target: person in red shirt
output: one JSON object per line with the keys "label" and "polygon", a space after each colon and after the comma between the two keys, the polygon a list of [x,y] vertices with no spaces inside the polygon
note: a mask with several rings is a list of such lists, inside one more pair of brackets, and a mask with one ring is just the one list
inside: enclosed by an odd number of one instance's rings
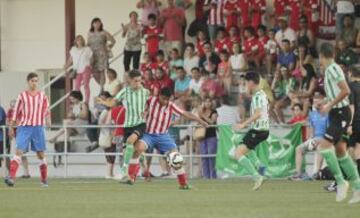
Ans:
{"label": "person in red shirt", "polygon": [[263,55],[263,48],[261,48],[261,45],[258,39],[255,34],[255,30],[253,27],[249,26],[250,27],[246,27],[244,31],[245,40],[243,44],[243,50],[246,56],[249,63],[255,63],[256,67],[258,68],[260,67],[261,57],[260,55]]}
{"label": "person in red shirt", "polygon": [[229,31],[232,26],[238,26],[239,24],[240,9],[240,5],[238,0],[227,0],[224,7],[224,13],[226,16],[226,30]]}
{"label": "person in red shirt", "polygon": [[266,55],[265,49],[265,45],[266,45],[269,39],[268,34],[267,36],[267,31],[266,26],[262,25],[259,25],[258,28],[257,32],[258,36],[259,44],[259,56],[260,60],[264,60]]}
{"label": "person in red shirt", "polygon": [[239,5],[241,13],[241,24],[242,24],[241,28],[245,27],[250,25],[251,21],[250,23],[249,10],[250,4],[251,4],[250,0],[239,0]]}
{"label": "person in red shirt", "polygon": [[169,62],[165,60],[165,55],[163,51],[164,50],[159,50],[156,57],[156,68],[160,68],[167,74],[169,74]]}
{"label": "person in red shirt", "polygon": [[230,69],[229,57],[229,53],[225,50],[222,50],[220,53],[220,57],[221,61],[218,66],[218,70],[217,75],[218,79],[222,86],[228,94],[229,94],[231,90],[232,80],[232,75]]}
{"label": "person in red shirt", "polygon": [[233,26],[230,28],[229,35],[229,40],[230,54],[233,54],[234,53],[233,48],[234,44],[241,44],[241,39],[239,33],[239,28],[235,26]]}
{"label": "person in red shirt", "polygon": [[151,14],[148,16],[149,24],[149,25],[145,27],[144,32],[144,37],[146,41],[146,48],[153,62],[154,60],[155,62],[157,51],[158,53],[160,41],[163,37],[162,31],[160,28],[157,24],[157,18],[155,14]]}
{"label": "person in red shirt", "polygon": [[154,74],[155,70],[147,69],[144,75],[143,76],[143,84],[144,88],[145,88],[149,90],[151,95],[154,95],[155,91],[157,91],[157,86],[156,82],[154,78]]}
{"label": "person in red shirt", "polygon": [[154,96],[158,96],[161,89],[165,88],[165,87],[173,89],[174,87],[174,83],[170,78],[168,74],[164,72],[162,68],[157,68],[155,72],[155,77],[154,90],[153,94]]}
{"label": "person in red shirt", "polygon": [[305,141],[307,140],[306,132],[307,130],[305,125],[307,121],[307,117],[303,111],[303,108],[301,104],[294,104],[294,105],[292,108],[293,113],[293,117],[287,123],[291,125],[298,124],[304,124],[304,126],[302,128],[302,140]]}
{"label": "person in red shirt", "polygon": [[208,40],[206,34],[206,33],[201,30],[199,30],[197,36],[196,50],[197,54],[200,58],[204,56],[205,54],[205,52],[204,47],[206,43]]}
{"label": "person in red shirt", "polygon": [[204,82],[202,84],[200,90],[200,95],[204,100],[206,97],[210,97],[212,99],[223,97],[225,95],[225,91],[219,82],[213,78],[210,77],[210,73],[208,71],[204,70],[202,72]]}
{"label": "person in red shirt", "polygon": [[252,0],[250,6],[251,17],[252,25],[255,28],[253,29],[257,29],[260,24],[261,24],[263,19],[263,15],[265,14],[266,10],[266,1],[264,0]]}
{"label": "person in red shirt", "polygon": [[155,71],[156,67],[157,69],[157,64],[153,62],[148,52],[145,52],[143,58],[144,62],[140,64],[140,71],[142,75],[143,76],[144,76],[147,70],[151,70]]}
{"label": "person in red shirt", "polygon": [[286,12],[286,6],[288,6],[288,0],[274,0],[273,5],[274,3],[274,13],[275,17],[284,16]]}
{"label": "person in red shirt", "polygon": [[299,19],[301,15],[301,0],[289,0],[289,3],[287,8],[288,12],[290,15],[290,20],[289,27],[296,31],[299,29]]}
{"label": "person in red shirt", "polygon": [[229,38],[227,37],[227,33],[225,28],[223,27],[219,27],[217,31],[217,40],[215,42],[215,52],[218,53],[223,50],[225,50],[229,52],[231,50]]}
{"label": "person in red shirt", "polygon": [[308,20],[308,24],[313,33],[317,33],[318,31],[317,32],[319,25],[319,0],[303,0],[303,9],[304,13]]}

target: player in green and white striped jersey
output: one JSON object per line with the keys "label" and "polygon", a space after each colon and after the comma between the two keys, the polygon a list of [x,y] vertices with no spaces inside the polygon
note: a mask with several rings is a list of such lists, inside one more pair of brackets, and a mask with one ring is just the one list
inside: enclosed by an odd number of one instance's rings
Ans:
{"label": "player in green and white striped jersey", "polygon": [[[329,125],[326,131],[324,138],[319,141],[320,152],[326,161],[329,168],[336,180],[337,184],[337,192],[336,201],[340,202],[346,199],[349,186],[349,183],[344,178],[340,169],[340,166],[350,180],[354,191],[353,196],[349,203],[355,203],[360,202],[360,179],[354,162],[348,154],[345,146],[341,146],[340,140],[342,136],[347,133],[347,130],[351,123],[352,117],[351,111],[349,105],[349,98],[350,90],[341,67],[334,62],[334,46],[328,43],[322,43],[320,50],[320,65],[324,71],[325,81],[325,89],[327,100],[328,101],[321,110],[322,113],[329,113]],[[336,147],[336,155],[333,148],[334,144]]]}
{"label": "player in green and white striped jersey", "polygon": [[121,169],[119,177],[116,179],[121,179],[125,178],[128,174],[128,166],[133,154],[134,150],[134,145],[136,141],[140,139],[144,133],[146,129],[146,123],[144,117],[146,103],[150,95],[149,91],[142,86],[142,81],[141,74],[138,70],[134,70],[129,72],[129,86],[123,89],[110,101],[104,101],[98,98],[98,103],[102,104],[106,106],[111,107],[115,106],[118,102],[122,102],[126,109],[125,121],[124,126],[124,139],[125,143],[124,158],[124,164]]}
{"label": "player in green and white striped jersey", "polygon": [[263,182],[264,178],[256,169],[254,165],[246,155],[248,153],[252,150],[256,148],[256,146],[267,139],[269,135],[269,103],[266,95],[264,91],[259,89],[260,77],[259,73],[250,72],[246,74],[245,78],[248,91],[252,94],[251,110],[251,114],[249,118],[243,122],[234,127],[238,129],[242,129],[249,125],[250,125],[250,129],[244,137],[242,142],[231,155],[237,160],[239,165],[247,170],[251,174],[253,179],[255,183],[253,190],[259,189]]}

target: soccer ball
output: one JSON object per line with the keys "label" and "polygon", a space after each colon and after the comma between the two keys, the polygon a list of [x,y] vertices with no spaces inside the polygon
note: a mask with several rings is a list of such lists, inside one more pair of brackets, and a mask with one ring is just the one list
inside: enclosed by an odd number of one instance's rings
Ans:
{"label": "soccer ball", "polygon": [[170,166],[175,169],[178,169],[182,167],[184,160],[182,155],[178,152],[172,152],[167,155],[167,161]]}

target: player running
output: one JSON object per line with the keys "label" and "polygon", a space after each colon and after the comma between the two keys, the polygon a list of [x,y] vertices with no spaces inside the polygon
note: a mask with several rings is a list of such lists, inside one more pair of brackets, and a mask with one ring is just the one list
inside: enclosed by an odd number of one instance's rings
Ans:
{"label": "player running", "polygon": [[239,166],[243,167],[252,177],[255,182],[253,189],[255,191],[259,189],[263,182],[264,176],[260,175],[253,163],[245,156],[249,151],[255,149],[257,145],[264,141],[268,138],[269,134],[269,116],[268,111],[269,105],[267,97],[263,90],[259,89],[260,77],[258,73],[250,72],[245,75],[246,85],[248,90],[252,95],[250,118],[239,124],[235,125],[235,129],[242,129],[250,125],[250,130],[246,134],[243,139],[243,141],[236,149],[231,151],[229,155],[233,157],[238,162]]}
{"label": "player running", "polygon": [[141,73],[137,70],[133,70],[129,72],[129,86],[123,89],[116,95],[114,99],[106,100],[99,98],[98,97],[97,102],[111,108],[117,105],[118,101],[122,101],[123,104],[126,108],[124,128],[124,139],[125,143],[124,158],[124,163],[120,171],[120,175],[116,178],[120,180],[127,176],[129,162],[133,154],[134,150],[134,145],[138,139],[140,139],[144,133],[146,129],[146,125],[144,117],[145,106],[150,94],[149,91],[142,86],[142,82]]}
{"label": "player running", "polygon": [[[173,152],[177,152],[177,147],[173,139],[168,132],[173,116],[184,116],[185,118],[199,122],[202,126],[207,127],[207,123],[191,113],[182,110],[169,100],[172,95],[171,89],[167,88],[163,88],[160,92],[160,97],[150,97],[146,104],[147,105],[146,109],[147,119],[146,121],[147,125],[146,131],[142,138],[135,144],[135,151],[130,162],[128,174],[130,175],[126,184],[134,184],[135,180],[140,168],[139,162],[139,158],[148,148],[152,149],[155,148],[162,154],[166,154],[171,157]],[[173,168],[177,176],[180,189],[190,189],[190,188],[187,182],[185,172],[181,162],[178,166],[174,167],[172,164],[168,164]],[[179,157],[182,161],[182,158],[179,153]]]}
{"label": "player running", "polygon": [[322,43],[320,50],[320,65],[324,70],[325,80],[324,78],[326,96],[328,101],[321,109],[321,113],[329,113],[329,125],[323,138],[319,140],[320,152],[334,176],[337,183],[337,190],[336,201],[340,202],[345,200],[347,196],[347,192],[350,184],[345,180],[340,169],[340,166],[353,185],[353,196],[349,202],[350,204],[360,202],[360,184],[359,175],[353,161],[347,152],[345,146],[336,146],[336,155],[333,146],[337,144],[341,139],[342,135],[346,133],[352,119],[351,111],[349,105],[349,98],[350,90],[345,78],[344,74],[340,66],[336,64],[333,58],[335,53],[334,50],[334,46],[328,43]]}
{"label": "player running", "polygon": [[11,121],[9,134],[14,137],[14,129],[16,124],[18,123],[16,135],[16,152],[10,163],[10,168],[9,177],[5,178],[5,183],[10,187],[14,186],[15,183],[16,173],[21,162],[23,153],[28,151],[29,146],[31,146],[31,150],[37,153],[37,156],[40,161],[40,166],[39,164],[41,183],[42,187],[48,187],[47,174],[47,164],[44,152],[46,150],[46,146],[44,128],[45,122],[49,127],[50,123],[49,103],[48,99],[44,93],[38,90],[38,75],[34,73],[28,73],[27,80],[29,88],[27,91],[23,91],[17,98],[15,109]]}

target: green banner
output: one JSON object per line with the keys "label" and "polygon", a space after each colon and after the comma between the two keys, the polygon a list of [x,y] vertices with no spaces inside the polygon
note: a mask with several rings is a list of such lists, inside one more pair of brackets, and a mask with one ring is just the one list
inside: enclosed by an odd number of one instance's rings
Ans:
{"label": "green banner", "polygon": [[[293,174],[295,169],[295,147],[302,143],[301,124],[299,124],[294,126],[288,134],[284,137],[278,137],[271,134],[266,141],[259,144],[255,150],[250,152],[255,152],[256,155],[249,153],[248,156],[253,163],[258,158],[263,165],[266,166],[266,175],[275,178],[287,177]],[[218,126],[219,132],[218,146],[216,160],[216,168],[217,170],[232,176],[243,176],[247,175],[247,172],[239,167],[238,163],[229,156],[229,151],[240,144],[245,134],[234,133],[231,126],[225,125]]]}

